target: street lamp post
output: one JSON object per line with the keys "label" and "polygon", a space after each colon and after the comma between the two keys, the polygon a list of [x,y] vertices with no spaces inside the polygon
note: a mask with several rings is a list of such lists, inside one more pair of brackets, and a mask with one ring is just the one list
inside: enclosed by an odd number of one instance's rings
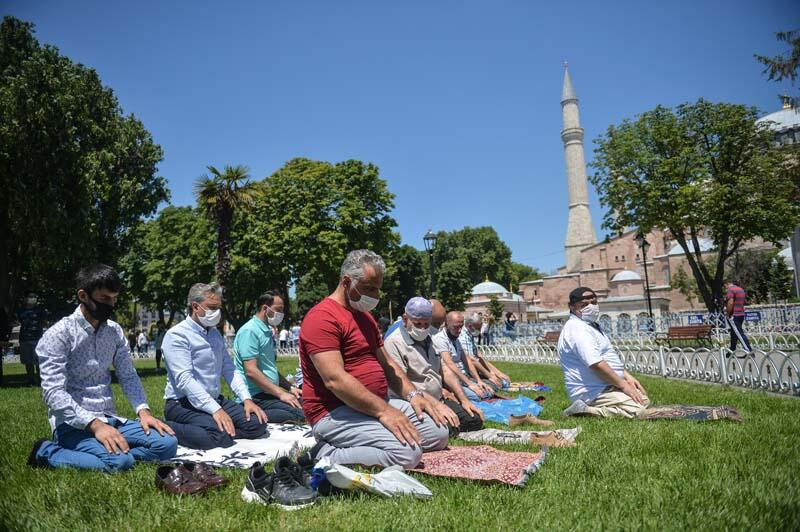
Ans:
{"label": "street lamp post", "polygon": [[653,317],[648,273],[647,264],[647,250],[649,249],[650,245],[641,229],[637,234],[636,239],[637,242],[642,251],[642,257],[644,266],[645,278],[645,283],[646,297],[650,322],[650,330],[653,331]]}
{"label": "street lamp post", "polygon": [[435,291],[435,265],[434,254],[438,236],[430,230],[423,237],[425,248],[429,255],[430,275],[430,292],[429,297],[433,298]]}

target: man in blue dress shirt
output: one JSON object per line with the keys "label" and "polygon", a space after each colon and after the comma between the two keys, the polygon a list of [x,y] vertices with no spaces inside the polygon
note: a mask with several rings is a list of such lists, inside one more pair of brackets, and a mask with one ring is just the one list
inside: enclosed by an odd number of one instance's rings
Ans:
{"label": "man in blue dress shirt", "polygon": [[[102,264],[83,268],[77,276],[79,305],[72,314],[62,319],[46,331],[36,348],[39,359],[43,393],[55,441],[41,440],[36,443],[28,461],[31,466],[69,467],[100,470],[111,473],[127,469],[134,465],[134,460],[157,461],[170,459],[176,454],[177,442],[171,428],[151,415],[144,391],[132,362],[127,340],[120,326],[109,319],[121,288],[121,281],[113,269]],[[112,364],[123,392],[138,416],[138,422],[116,416],[109,369]]]}
{"label": "man in blue dress shirt", "polygon": [[[169,330],[164,337],[162,348],[168,374],[165,392],[165,417],[169,426],[173,429],[181,445],[198,449],[233,446],[233,438],[256,439],[266,434],[267,417],[261,408],[253,402],[245,380],[235,369],[226,347],[225,340],[216,327],[220,320],[222,303],[222,289],[217,283],[207,284],[197,283],[190,289],[188,299],[191,315]],[[224,377],[242,404],[221,396],[220,377]]]}

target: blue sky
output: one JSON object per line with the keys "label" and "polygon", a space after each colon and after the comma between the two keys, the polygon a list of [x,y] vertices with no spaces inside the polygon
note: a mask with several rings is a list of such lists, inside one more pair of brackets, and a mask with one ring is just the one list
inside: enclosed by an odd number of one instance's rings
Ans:
{"label": "blue sky", "polygon": [[[559,105],[564,59],[568,61],[580,103],[588,163],[592,158],[593,140],[609,126],[660,104],[673,105],[701,98],[756,106],[765,113],[779,109],[778,94],[795,86],[767,82],[752,54],[774,55],[786,51],[774,38],[774,32],[800,27],[800,12],[795,1],[545,2],[520,1],[164,2],[14,1],[4,1],[2,11],[35,23],[39,41],[55,45],[68,57],[97,69],[104,83],[113,88],[124,110],[139,117],[165,151],[159,173],[168,179],[174,205],[193,204],[191,184],[209,165],[245,164],[256,178],[267,176],[289,159],[300,156],[332,162],[353,158],[377,163],[397,201],[394,213],[403,242],[422,249],[422,236],[429,228],[449,230],[491,224],[513,251],[513,259],[549,271],[562,264],[567,215],[567,197]],[[600,237],[601,209],[591,189],[592,213]]]}

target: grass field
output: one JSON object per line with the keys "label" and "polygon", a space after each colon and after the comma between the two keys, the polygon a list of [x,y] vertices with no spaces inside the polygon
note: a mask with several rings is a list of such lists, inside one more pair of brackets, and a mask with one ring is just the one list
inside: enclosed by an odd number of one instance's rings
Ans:
{"label": "grass field", "polygon": [[[762,530],[797,530],[800,526],[800,444],[800,401],[766,394],[644,377],[640,378],[654,403],[729,404],[738,408],[746,420],[740,424],[728,422],[644,421],[561,418],[559,412],[568,405],[559,367],[512,364],[498,364],[516,380],[542,380],[552,386],[542,417],[555,420],[557,429],[582,425],[577,447],[552,449],[545,465],[523,489],[417,476],[435,494],[430,502],[406,498],[384,499],[364,494],[323,500],[308,509],[292,512],[240,502],[239,494],[247,472],[223,470],[232,483],[221,491],[194,498],[178,498],[156,490],[154,483],[155,464],[139,464],[132,470],[115,476],[81,471],[29,469],[24,463],[34,440],[48,435],[48,424],[40,390],[23,386],[22,366],[6,364],[6,386],[0,389],[0,529],[95,530],[458,530],[607,529],[708,530],[731,529]],[[156,373],[152,360],[136,362],[155,414],[162,415],[165,375]],[[132,411],[115,384],[119,414],[132,416]],[[280,361],[283,374],[295,369],[292,361]]]}

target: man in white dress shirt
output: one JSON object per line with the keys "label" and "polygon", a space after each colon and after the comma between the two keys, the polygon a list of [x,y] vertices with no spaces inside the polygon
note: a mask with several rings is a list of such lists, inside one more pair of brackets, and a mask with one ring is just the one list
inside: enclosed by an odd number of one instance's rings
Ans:
{"label": "man in white dress shirt", "polygon": [[624,365],[610,341],[597,324],[599,309],[595,292],[591,288],[579,287],[571,292],[569,301],[570,317],[561,332],[558,344],[558,352],[564,373],[565,385],[572,404],[564,410],[563,415],[588,415],[605,417],[618,416],[632,418],[649,405],[649,400],[643,386],[624,369]]}

